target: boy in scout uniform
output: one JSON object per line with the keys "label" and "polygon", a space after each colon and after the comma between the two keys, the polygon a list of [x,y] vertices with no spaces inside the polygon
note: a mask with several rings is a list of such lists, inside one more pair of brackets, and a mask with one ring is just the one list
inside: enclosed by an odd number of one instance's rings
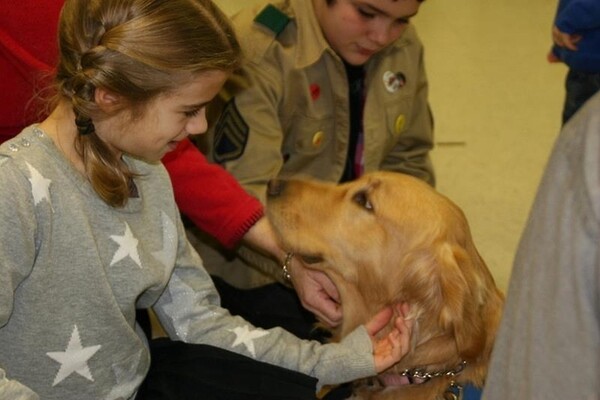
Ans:
{"label": "boy in scout uniform", "polygon": [[[306,176],[328,181],[341,182],[353,179],[368,171],[389,170],[410,174],[434,185],[434,174],[429,155],[433,145],[432,119],[427,98],[428,85],[423,60],[423,47],[410,20],[418,11],[421,0],[287,0],[242,11],[232,19],[247,59],[243,71],[232,78],[222,93],[220,105],[208,136],[207,148],[210,157],[234,175],[244,188],[264,202],[267,182],[274,177]],[[252,320],[252,315],[273,313],[286,319],[296,310],[295,293],[272,282],[283,281],[280,265],[244,247],[228,252],[197,231],[194,235],[207,269],[237,288],[263,287],[253,292],[239,292],[217,278],[224,304]],[[266,310],[258,311],[260,301],[247,301],[249,293],[253,293],[266,300]],[[291,326],[285,326],[300,336],[304,333]]]}

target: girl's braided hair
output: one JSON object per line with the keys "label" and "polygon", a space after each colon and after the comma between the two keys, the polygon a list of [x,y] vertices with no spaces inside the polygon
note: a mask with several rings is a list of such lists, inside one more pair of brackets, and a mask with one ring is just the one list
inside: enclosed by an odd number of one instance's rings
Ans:
{"label": "girl's braided hair", "polygon": [[66,100],[72,104],[79,133],[75,146],[83,160],[87,176],[98,195],[108,204],[115,207],[124,206],[129,198],[131,179],[136,175],[107,146],[95,133],[94,122],[109,116],[95,103],[95,89],[100,87],[120,97],[119,108],[111,111],[111,115],[127,109],[133,119],[143,114],[145,106],[159,95],[175,90],[197,74],[211,70],[231,71],[239,67],[241,52],[233,30],[226,16],[209,0],[66,0],[61,14],[59,26],[59,44],[60,54],[56,75],[57,101]]}

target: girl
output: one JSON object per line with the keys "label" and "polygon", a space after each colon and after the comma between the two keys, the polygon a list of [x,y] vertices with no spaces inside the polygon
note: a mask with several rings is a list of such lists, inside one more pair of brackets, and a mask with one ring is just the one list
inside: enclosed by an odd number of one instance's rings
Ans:
{"label": "girl", "polygon": [[[398,307],[394,330],[377,341],[374,337],[393,313],[388,308],[365,327],[360,327],[341,343],[325,345],[301,340],[280,329],[261,330],[220,308],[218,296],[200,258],[187,242],[167,175],[159,160],[188,136],[206,131],[205,107],[241,59],[238,43],[224,16],[207,0],[66,0],[59,23],[59,61],[56,74],[57,97],[52,113],[42,123],[33,125],[0,147],[0,378],[0,399],[134,399],[151,363],[145,337],[135,320],[135,308],[153,308],[171,339],[185,343],[204,344],[232,366],[250,365],[256,368],[227,369],[231,383],[202,394],[202,398],[233,398],[228,391],[251,393],[246,398],[259,397],[251,381],[238,385],[237,377],[255,369],[269,376],[271,367],[318,379],[317,387],[374,375],[396,362],[407,352],[411,326],[403,317],[407,307]],[[198,398],[200,369],[185,370],[191,379],[179,380],[161,394],[146,390],[136,398],[159,398],[178,388],[177,398]],[[302,387],[316,391],[314,380],[303,380]]]}

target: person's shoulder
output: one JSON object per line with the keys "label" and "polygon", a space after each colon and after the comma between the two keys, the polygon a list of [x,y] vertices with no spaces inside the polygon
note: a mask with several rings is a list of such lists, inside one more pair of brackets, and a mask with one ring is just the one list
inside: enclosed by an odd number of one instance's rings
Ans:
{"label": "person's shoulder", "polygon": [[270,48],[279,44],[282,37],[287,36],[287,33],[291,28],[294,17],[292,8],[286,0],[278,3],[262,3],[252,8],[248,8],[241,11],[232,17],[233,22],[239,42],[244,52],[244,56],[250,61],[258,61],[263,58]]}
{"label": "person's shoulder", "polygon": [[33,125],[26,128],[20,133],[9,139],[0,145],[0,166],[10,160],[19,160],[36,149],[35,143],[38,141],[36,140],[44,135],[36,126]]}
{"label": "person's shoulder", "polygon": [[9,185],[18,185],[18,182],[26,182],[29,178],[33,179],[33,174],[39,171],[45,171],[47,166],[44,162],[44,152],[40,147],[39,140],[44,134],[34,126],[31,126],[24,129],[21,133],[6,141],[0,145],[0,179],[3,183],[0,186]]}
{"label": "person's shoulder", "polygon": [[406,29],[402,36],[398,39],[397,43],[401,45],[423,47],[421,40],[419,36],[416,28],[414,24],[409,24]]}

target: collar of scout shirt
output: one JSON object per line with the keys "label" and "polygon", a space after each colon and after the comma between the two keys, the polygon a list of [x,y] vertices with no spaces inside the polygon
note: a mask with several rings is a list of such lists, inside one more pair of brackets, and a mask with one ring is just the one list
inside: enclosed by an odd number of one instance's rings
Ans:
{"label": "collar of scout shirt", "polygon": [[[298,46],[295,63],[297,68],[304,68],[317,62],[327,50],[333,55],[336,53],[330,47],[327,41],[323,35],[315,13],[312,0],[290,0],[295,16],[295,18],[306,22],[300,24],[296,22],[298,33],[297,43],[307,44],[312,42],[313,46]],[[383,53],[387,53],[392,48],[398,48],[406,46],[410,42],[406,37],[406,31],[401,37],[379,53],[373,57]],[[407,31],[415,27],[409,26]]]}

